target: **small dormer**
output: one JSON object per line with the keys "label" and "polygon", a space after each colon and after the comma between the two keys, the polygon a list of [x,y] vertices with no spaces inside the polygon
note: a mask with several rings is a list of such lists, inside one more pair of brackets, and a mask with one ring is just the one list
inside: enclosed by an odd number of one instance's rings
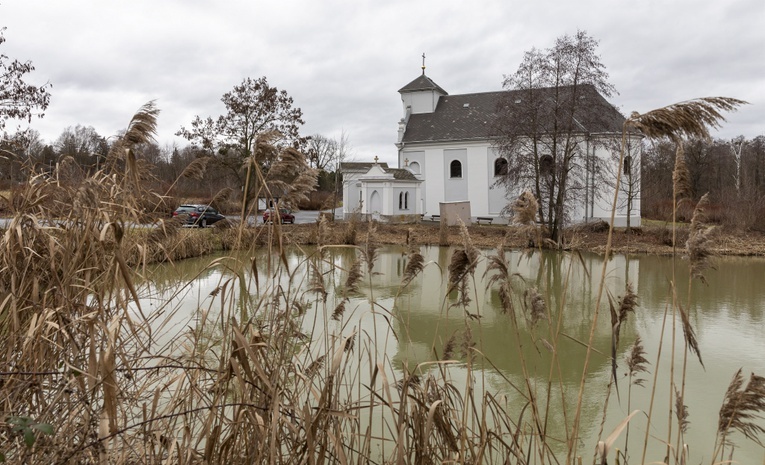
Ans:
{"label": "small dormer", "polygon": [[403,87],[398,91],[401,95],[403,106],[405,123],[410,114],[430,113],[434,112],[440,98],[449,94],[425,75],[423,69],[423,74],[408,84]]}

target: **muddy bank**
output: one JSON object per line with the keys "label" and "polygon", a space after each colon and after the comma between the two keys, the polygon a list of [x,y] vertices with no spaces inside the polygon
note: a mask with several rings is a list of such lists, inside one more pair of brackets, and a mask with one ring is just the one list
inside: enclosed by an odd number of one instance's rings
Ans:
{"label": "muddy bank", "polygon": [[[365,223],[354,224],[338,222],[330,225],[320,233],[318,224],[282,225],[283,238],[287,243],[300,244],[331,244],[366,243],[369,224]],[[650,226],[633,229],[629,234],[622,228],[615,230],[612,239],[612,253],[625,254],[645,254],[672,255],[672,229],[668,226]],[[718,255],[765,256],[765,234],[725,230],[720,227],[713,227],[708,245],[711,252]],[[439,225],[435,223],[421,223],[404,225],[378,224],[373,234],[374,241],[381,244],[399,244],[440,245]],[[474,225],[467,227],[474,246],[493,249],[501,244],[516,249],[529,247],[529,235],[516,226],[492,225]],[[607,229],[596,227],[573,227],[566,231],[563,249],[568,250],[590,251],[601,254],[605,253],[608,234]],[[679,254],[683,255],[688,234],[687,225],[677,228],[676,239]],[[463,239],[459,227],[448,227],[448,245],[462,245]],[[546,244],[542,247],[552,248],[553,244]]]}

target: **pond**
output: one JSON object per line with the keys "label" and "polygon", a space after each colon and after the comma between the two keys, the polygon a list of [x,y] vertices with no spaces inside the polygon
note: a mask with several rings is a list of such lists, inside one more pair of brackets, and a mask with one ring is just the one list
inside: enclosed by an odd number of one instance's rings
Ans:
{"label": "pond", "polygon": [[[449,267],[455,248],[421,247],[425,269],[405,287],[401,286],[410,259],[405,247],[392,246],[379,249],[370,274],[365,271],[357,292],[348,293],[343,284],[361,251],[352,247],[328,248],[315,268],[308,265],[307,256],[315,256],[316,249],[291,249],[282,257],[270,254],[206,257],[153,268],[148,274],[142,307],[156,318],[155,339],[173,351],[184,351],[175,341],[201,318],[215,318],[215,296],[237,276],[251,283],[257,280],[258,293],[298,291],[310,307],[300,325],[319,350],[336,338],[353,334],[401,379],[403,372],[420,374],[446,366],[455,385],[474,383],[476,388],[504,400],[510,418],[516,419],[524,413],[531,395],[544,405],[546,435],[555,439],[550,446],[564,463],[567,437],[572,428],[589,340],[593,340],[585,381],[577,455],[591,457],[599,434],[604,439],[634,408],[639,411],[614,446],[624,451],[626,436],[631,463],[640,463],[644,440],[648,441],[646,462],[664,460],[667,438],[675,448],[678,435],[671,392],[684,390],[689,422],[683,441],[690,446],[692,463],[712,462],[720,409],[729,383],[739,368],[747,381],[751,372],[765,376],[765,285],[765,260],[750,258],[718,258],[705,275],[707,282],[690,281],[686,260],[652,256],[615,256],[608,260],[600,312],[595,310],[604,258],[593,254],[506,252],[516,311],[504,312],[498,284],[489,285],[488,258],[497,251],[483,250],[473,274],[467,280],[469,303],[464,306],[458,292],[449,288]],[[616,352],[616,388],[607,389],[613,373],[610,300],[616,308],[629,282],[638,298],[638,305],[622,326]],[[741,463],[762,463],[765,453],[763,447],[735,432],[729,437],[735,444],[735,459]],[[630,378],[625,360],[638,336],[644,346],[647,371]],[[677,304],[687,311],[704,366],[694,353],[684,357],[684,335]],[[544,301],[544,313],[534,322],[528,312],[535,294]],[[361,368],[355,378],[361,387],[369,384],[374,370]],[[322,275],[327,304],[313,292],[317,275]],[[339,322],[330,317],[345,296],[348,300]],[[466,367],[466,356],[475,357],[470,372]],[[459,363],[437,365],[446,358]],[[287,272],[274,271],[285,264]]]}

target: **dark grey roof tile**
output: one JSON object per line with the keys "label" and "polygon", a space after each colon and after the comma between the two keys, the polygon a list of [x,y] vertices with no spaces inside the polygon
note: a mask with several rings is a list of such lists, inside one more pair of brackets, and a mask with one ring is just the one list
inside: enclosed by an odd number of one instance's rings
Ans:
{"label": "dark grey roof tile", "polygon": [[[532,100],[538,102],[536,115],[541,123],[540,132],[550,131],[552,118],[555,88],[534,89],[532,94],[524,90],[502,91],[444,96],[440,98],[433,113],[414,114],[410,116],[403,139],[403,143],[484,140],[496,137],[499,132],[499,111],[507,112],[504,121],[512,120],[517,112],[518,124],[504,130],[521,134],[525,131],[521,108]],[[587,104],[578,106],[575,110],[574,120],[578,127],[574,132],[607,133],[616,133],[621,132],[624,119],[620,112],[603,98],[591,85],[578,86],[578,99],[587,99]],[[568,87],[558,88],[559,96],[563,94],[564,98],[558,97],[557,102],[565,101],[565,94],[573,89]]]}

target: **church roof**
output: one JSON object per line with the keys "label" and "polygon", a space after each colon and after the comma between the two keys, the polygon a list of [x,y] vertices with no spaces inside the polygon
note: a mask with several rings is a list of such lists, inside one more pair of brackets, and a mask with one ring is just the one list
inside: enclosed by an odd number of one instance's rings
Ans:
{"label": "church roof", "polygon": [[[406,143],[484,140],[496,138],[499,130],[500,109],[505,111],[503,131],[515,132],[519,135],[530,132],[523,127],[528,124],[527,118],[530,98],[537,103],[535,113],[538,132],[545,133],[545,126],[550,126],[554,120],[553,116],[554,88],[533,89],[533,95],[526,90],[502,91],[442,96],[439,100],[434,112],[413,114],[409,116],[402,142]],[[582,85],[577,90],[580,99],[586,99],[586,105],[576,105],[574,120],[576,125],[575,132],[603,133],[621,133],[624,116],[600,95],[592,85]],[[565,102],[565,92],[571,92],[572,87],[558,88],[558,102]],[[517,119],[518,124],[509,123]],[[560,93],[564,94],[564,98],[560,98]]]}
{"label": "church roof", "polygon": [[395,168],[389,168],[387,163],[361,162],[345,162],[340,164],[340,170],[344,172],[357,172],[367,174],[376,163],[387,175],[393,175],[393,179],[397,180],[412,181],[418,181],[417,177],[407,169]]}
{"label": "church roof", "polygon": [[400,93],[404,93],[421,91],[432,90],[436,90],[443,94],[448,95],[448,93],[423,73],[415,79],[397,91]]}
{"label": "church roof", "polygon": [[[341,162],[340,165],[340,171],[357,171],[366,173],[370,170],[375,163],[373,162]],[[387,163],[377,163],[384,169],[388,168]]]}
{"label": "church roof", "polygon": [[414,174],[407,169],[395,168],[384,168],[385,173],[393,174],[395,180],[411,180],[416,181],[418,180]]}

